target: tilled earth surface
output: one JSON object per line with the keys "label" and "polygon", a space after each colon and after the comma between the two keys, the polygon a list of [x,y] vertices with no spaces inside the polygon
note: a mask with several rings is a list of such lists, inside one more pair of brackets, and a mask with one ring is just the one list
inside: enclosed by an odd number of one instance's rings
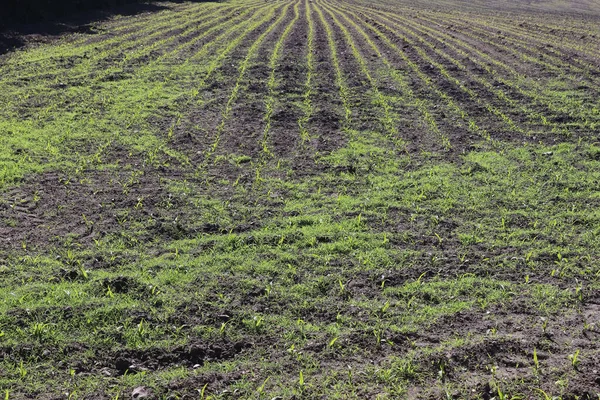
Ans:
{"label": "tilled earth surface", "polygon": [[158,11],[119,17],[53,38],[41,39],[0,57],[0,386],[8,398],[251,398],[596,399],[600,394],[600,213],[600,8],[592,1],[534,2],[391,1],[285,1],[161,3]]}

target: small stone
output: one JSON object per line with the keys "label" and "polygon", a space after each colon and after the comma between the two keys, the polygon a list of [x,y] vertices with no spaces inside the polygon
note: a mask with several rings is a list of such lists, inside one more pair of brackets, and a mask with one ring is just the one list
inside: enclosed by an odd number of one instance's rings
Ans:
{"label": "small stone", "polygon": [[145,387],[141,386],[136,388],[135,388],[132,393],[132,399],[137,399],[146,398],[151,396],[151,394],[150,390]]}

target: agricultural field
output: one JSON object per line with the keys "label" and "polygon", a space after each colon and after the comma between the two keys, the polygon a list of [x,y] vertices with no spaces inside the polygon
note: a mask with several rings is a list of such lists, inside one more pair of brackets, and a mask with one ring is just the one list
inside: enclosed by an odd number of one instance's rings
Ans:
{"label": "agricultural field", "polygon": [[11,399],[599,399],[600,387],[600,4],[594,0],[268,0],[160,3],[160,10],[96,22],[83,31],[40,40],[0,56],[0,396]]}

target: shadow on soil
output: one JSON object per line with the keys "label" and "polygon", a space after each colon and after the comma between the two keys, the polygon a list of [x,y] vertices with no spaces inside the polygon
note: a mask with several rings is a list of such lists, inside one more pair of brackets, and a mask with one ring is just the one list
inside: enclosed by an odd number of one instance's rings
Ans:
{"label": "shadow on soil", "polygon": [[0,17],[0,55],[8,53],[33,42],[42,43],[51,41],[64,34],[73,33],[95,34],[99,32],[94,29],[94,24],[116,15],[133,16],[144,13],[161,11],[169,8],[169,3],[177,3],[190,2],[194,3],[215,2],[212,0],[172,0],[174,1],[156,3],[152,2],[124,4],[112,7],[104,7],[83,11],[79,9],[72,9],[74,11],[54,10],[52,14],[42,14],[41,12],[29,13],[26,7],[17,8],[13,15],[10,11]]}

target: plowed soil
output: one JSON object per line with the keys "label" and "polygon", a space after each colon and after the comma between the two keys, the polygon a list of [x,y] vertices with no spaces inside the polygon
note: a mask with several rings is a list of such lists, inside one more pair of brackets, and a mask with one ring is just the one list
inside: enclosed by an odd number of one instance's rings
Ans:
{"label": "plowed soil", "polygon": [[119,17],[32,42],[0,56],[0,386],[7,399],[225,398],[308,399],[327,398],[496,399],[597,399],[600,395],[600,195],[600,6],[592,1],[393,1],[280,0],[276,1],[159,3],[155,12]]}

